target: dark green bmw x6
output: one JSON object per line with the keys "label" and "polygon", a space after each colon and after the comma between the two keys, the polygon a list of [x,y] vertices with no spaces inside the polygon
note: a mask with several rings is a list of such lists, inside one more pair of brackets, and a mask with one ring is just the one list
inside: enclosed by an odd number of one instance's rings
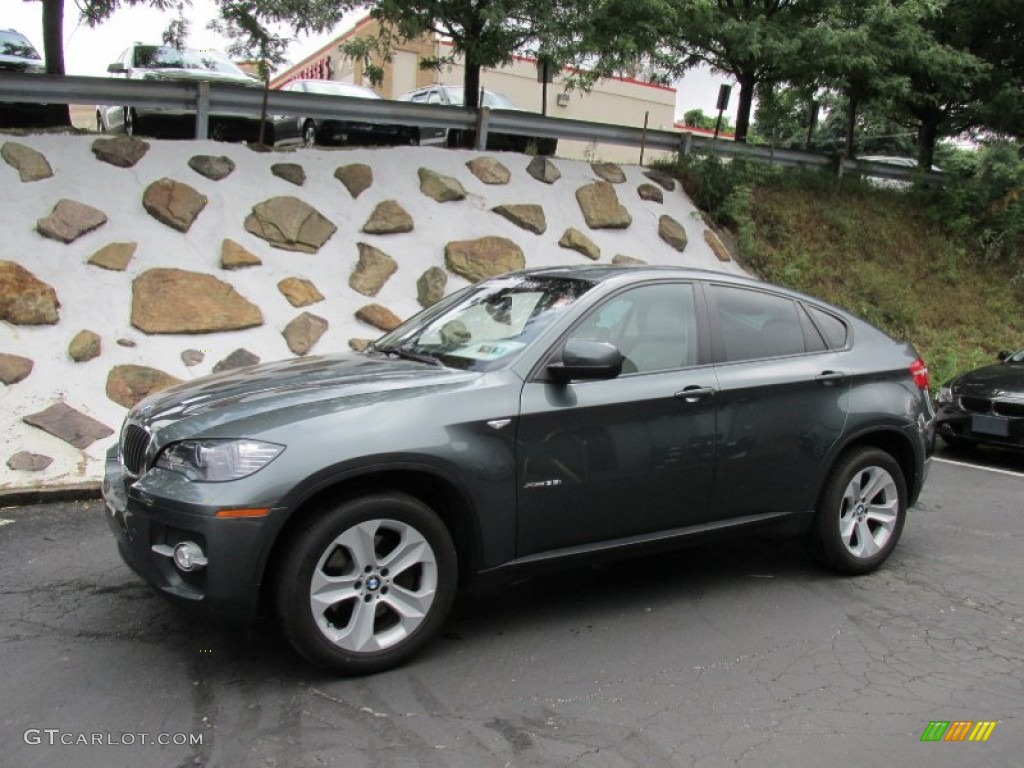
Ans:
{"label": "dark green bmw x6", "polygon": [[380,339],[366,352],[298,359],[251,367],[165,390],[133,408],[108,459],[104,487],[109,523],[125,561],[161,593],[179,604],[222,620],[249,622],[262,610],[274,613],[289,641],[307,659],[346,674],[378,671],[405,661],[440,630],[459,584],[489,574],[683,544],[707,534],[784,522],[804,533],[826,562],[842,573],[860,574],[879,567],[894,549],[927,475],[935,435],[927,369],[912,347],[827,304],[771,285],[715,273],[669,268],[591,267],[523,271],[481,282],[452,295]]}

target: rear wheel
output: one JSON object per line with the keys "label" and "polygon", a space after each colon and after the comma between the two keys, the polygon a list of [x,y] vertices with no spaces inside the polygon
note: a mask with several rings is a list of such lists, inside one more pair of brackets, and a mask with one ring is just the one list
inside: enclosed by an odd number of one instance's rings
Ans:
{"label": "rear wheel", "polygon": [[140,123],[136,111],[132,108],[129,107],[124,109],[124,125],[125,133],[130,136],[138,136],[140,131]]}
{"label": "rear wheel", "polygon": [[305,147],[314,147],[316,144],[316,128],[315,124],[312,120],[308,120],[303,124],[302,135],[302,142]]}
{"label": "rear wheel", "polygon": [[382,493],[351,500],[308,522],[292,536],[284,552],[276,587],[276,608],[284,634],[297,651],[312,662],[345,674],[367,674],[394,667],[408,659],[438,632],[453,602],[457,577],[456,554],[448,531],[432,510],[417,499],[400,493]]}
{"label": "rear wheel", "polygon": [[844,455],[833,468],[825,487],[817,512],[815,533],[820,542],[820,551],[829,565],[842,573],[861,574],[875,570],[887,559],[899,540],[906,517],[907,494],[904,476],[898,464],[890,454],[876,448],[857,448]]}

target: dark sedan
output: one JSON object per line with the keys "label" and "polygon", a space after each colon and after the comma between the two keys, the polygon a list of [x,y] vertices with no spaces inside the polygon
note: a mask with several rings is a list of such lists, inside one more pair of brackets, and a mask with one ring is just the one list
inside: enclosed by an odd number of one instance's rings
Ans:
{"label": "dark sedan", "polygon": [[941,387],[938,398],[938,434],[950,447],[967,447],[981,444],[1018,449],[1024,448],[1024,348],[1014,353],[1000,352],[998,363],[979,368],[956,377]]}
{"label": "dark sedan", "polygon": [[771,524],[801,533],[829,565],[845,574],[874,571],[891,555],[927,475],[934,438],[927,368],[910,344],[898,342],[848,313],[808,297],[752,280],[678,268],[590,266],[516,272],[466,287],[377,340],[367,351],[271,363],[194,381],[151,396],[130,411],[107,461],[104,485],[108,521],[124,560],[165,597],[208,616],[249,622],[263,607],[275,613],[287,638],[305,658],[343,673],[367,673],[392,667],[408,658],[440,631],[459,585],[477,577],[632,554]]}
{"label": "dark sedan", "polygon": [[[414,129],[408,126],[352,120],[322,119],[306,115],[276,115],[273,120],[274,144],[302,144],[309,147],[318,144],[361,145],[397,145],[414,143]],[[339,97],[346,99],[361,99],[382,100],[380,96],[370,88],[345,82],[316,79],[296,79],[284,85],[281,91]]]}

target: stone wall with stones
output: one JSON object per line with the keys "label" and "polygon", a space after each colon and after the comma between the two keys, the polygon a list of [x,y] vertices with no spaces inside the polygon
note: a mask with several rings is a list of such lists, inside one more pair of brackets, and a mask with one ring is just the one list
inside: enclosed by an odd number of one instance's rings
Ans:
{"label": "stone wall with stones", "polygon": [[64,136],[0,137],[0,491],[98,482],[106,449],[113,443],[127,408],[163,387],[227,369],[292,356],[349,352],[468,282],[517,268],[599,262],[676,264],[740,272],[673,180],[646,169],[508,154],[414,148],[256,153],[241,145]]}

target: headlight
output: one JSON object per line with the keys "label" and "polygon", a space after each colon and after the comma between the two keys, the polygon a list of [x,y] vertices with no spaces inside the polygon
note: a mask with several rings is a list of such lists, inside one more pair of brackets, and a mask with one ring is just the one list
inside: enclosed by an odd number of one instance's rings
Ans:
{"label": "headlight", "polygon": [[271,462],[284,450],[284,446],[252,440],[210,439],[206,440],[187,440],[167,446],[161,453],[156,462],[157,467],[180,473],[191,481],[220,482],[235,480],[251,475]]}
{"label": "headlight", "polygon": [[952,390],[950,385],[945,385],[940,388],[938,395],[937,402],[940,404],[951,404],[953,401]]}

